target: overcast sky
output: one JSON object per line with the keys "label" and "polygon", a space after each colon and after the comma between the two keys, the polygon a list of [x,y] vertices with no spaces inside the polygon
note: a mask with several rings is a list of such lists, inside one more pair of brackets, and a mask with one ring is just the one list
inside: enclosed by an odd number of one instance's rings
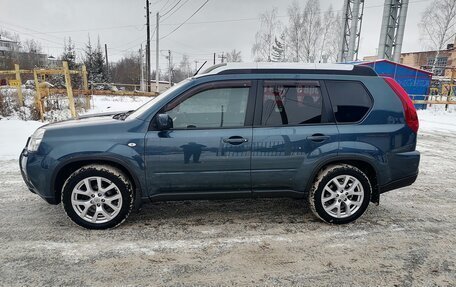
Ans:
{"label": "overcast sky", "polygon": [[[58,57],[62,52],[64,37],[72,36],[80,55],[89,34],[94,42],[99,35],[102,46],[107,43],[109,59],[114,62],[130,52],[137,52],[142,42],[144,48],[146,31],[145,26],[145,0],[79,0],[75,1],[65,0],[0,0],[0,28],[19,33],[21,40],[33,38],[41,42],[45,53]],[[259,28],[259,14],[274,7],[278,8],[281,22],[287,23],[286,10],[293,0],[211,0],[183,26],[160,42],[160,50],[172,50],[174,62],[178,62],[184,53],[189,55],[192,61],[197,60],[201,62],[207,59],[212,63],[212,54],[234,49],[241,50],[244,61],[252,61],[251,48],[255,34]],[[384,0],[365,0],[365,7],[360,46],[360,57],[376,54],[378,45]],[[425,8],[432,0],[410,0],[404,40],[403,51],[418,51],[425,48],[420,39],[418,24]],[[185,3],[183,7],[173,14],[169,13],[160,25],[160,35],[165,36],[197,10],[207,0],[182,0],[179,5]],[[155,12],[165,13],[179,0],[151,0],[151,27],[155,26]],[[344,0],[320,0],[322,12],[332,5],[335,11],[340,11]],[[166,68],[164,55],[168,52],[161,51],[161,67]],[[152,62],[155,67],[155,57],[153,53]],[[151,47],[155,51],[155,41]],[[299,0],[303,5],[306,0]]]}

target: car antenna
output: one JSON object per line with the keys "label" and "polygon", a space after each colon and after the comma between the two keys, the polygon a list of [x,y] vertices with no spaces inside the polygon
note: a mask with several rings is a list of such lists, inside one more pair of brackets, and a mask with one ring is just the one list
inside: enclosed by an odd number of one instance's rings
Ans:
{"label": "car antenna", "polygon": [[193,76],[196,76],[201,69],[207,62],[206,60],[195,73]]}

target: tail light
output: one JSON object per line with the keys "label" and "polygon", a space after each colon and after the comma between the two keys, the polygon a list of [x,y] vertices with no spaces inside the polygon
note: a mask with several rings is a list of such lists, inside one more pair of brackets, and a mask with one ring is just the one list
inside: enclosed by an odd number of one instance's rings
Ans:
{"label": "tail light", "polygon": [[404,111],[406,123],[411,130],[417,134],[419,126],[419,122],[416,110],[414,105],[412,101],[405,90],[392,78],[384,77],[385,82],[389,85],[399,98],[402,103]]}

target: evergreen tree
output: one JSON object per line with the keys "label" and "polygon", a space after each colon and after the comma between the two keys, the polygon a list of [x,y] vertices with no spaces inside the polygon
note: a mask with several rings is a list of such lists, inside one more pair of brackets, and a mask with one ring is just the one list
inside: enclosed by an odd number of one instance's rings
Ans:
{"label": "evergreen tree", "polygon": [[282,34],[279,41],[276,36],[272,47],[272,61],[275,62],[284,62],[286,61],[285,52],[285,33],[282,33]]}
{"label": "evergreen tree", "polygon": [[88,73],[88,82],[101,83],[107,82],[107,76],[103,51],[102,51],[99,39],[98,40],[97,46],[95,49],[93,48],[89,36],[87,45],[86,43],[84,62]]}
{"label": "evergreen tree", "polygon": [[67,61],[69,66],[70,71],[71,70],[75,70],[78,69],[78,66],[76,62],[76,57],[75,46],[71,39],[71,37],[69,37],[68,40],[68,45],[65,40],[64,45],[64,52],[61,57],[62,61]]}
{"label": "evergreen tree", "polygon": [[[68,62],[69,70],[77,70],[80,68],[78,63],[76,61],[76,57],[75,46],[70,37],[69,37],[67,42],[65,37],[64,44],[64,51],[60,58],[62,62],[63,61]],[[64,75],[59,74],[55,75],[51,75],[48,79],[49,82],[59,88],[65,88],[65,80]],[[72,87],[80,87],[82,83],[82,80],[80,76],[71,75]]]}

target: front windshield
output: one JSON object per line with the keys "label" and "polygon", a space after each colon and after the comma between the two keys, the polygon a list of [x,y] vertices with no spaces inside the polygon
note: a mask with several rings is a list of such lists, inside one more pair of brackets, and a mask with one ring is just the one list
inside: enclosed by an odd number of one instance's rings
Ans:
{"label": "front windshield", "polygon": [[171,87],[161,94],[153,98],[149,101],[144,104],[134,111],[130,116],[133,117],[138,117],[148,110],[156,103],[161,99],[174,91],[190,81],[192,79],[188,78]]}

